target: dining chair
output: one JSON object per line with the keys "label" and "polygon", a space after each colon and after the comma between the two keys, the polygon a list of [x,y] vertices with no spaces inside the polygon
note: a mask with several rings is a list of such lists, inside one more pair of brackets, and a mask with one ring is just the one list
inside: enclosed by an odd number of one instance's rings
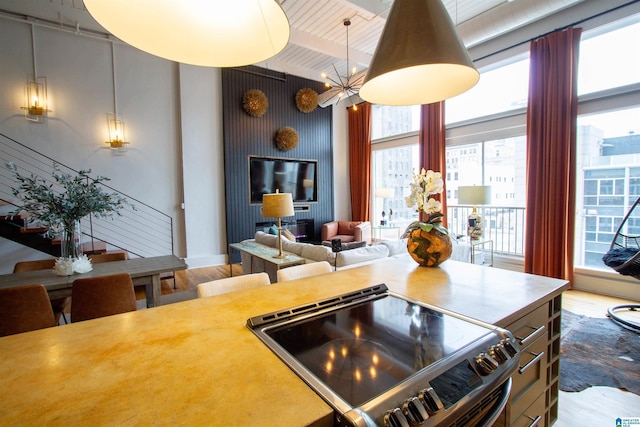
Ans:
{"label": "dining chair", "polygon": [[[50,259],[34,260],[17,262],[14,266],[13,273],[17,273],[24,272],[42,270],[53,269],[55,265],[56,259],[52,258]],[[61,297],[59,298],[54,298],[50,300],[56,322],[59,323],[61,317],[63,318],[65,325],[69,323],[64,311],[68,306],[70,301],[70,297]]]}
{"label": "dining chair", "polygon": [[136,299],[132,280],[130,274],[124,273],[114,275],[77,279],[73,281],[72,288],[71,319],[72,323],[83,321],[136,310]]}
{"label": "dining chair", "polygon": [[213,296],[232,292],[245,289],[248,289],[271,284],[268,274],[264,272],[257,273],[225,278],[203,283],[197,285],[197,293],[199,298]]}
{"label": "dining chair", "polygon": [[288,281],[316,275],[328,273],[332,272],[332,266],[326,261],[322,261],[318,262],[315,262],[284,268],[277,271],[277,281],[280,282]]}
{"label": "dining chair", "polygon": [[39,284],[32,284],[0,289],[0,336],[5,336],[40,329],[56,326],[57,324],[47,291],[43,285]]}
{"label": "dining chair", "polygon": [[92,264],[95,264],[107,262],[127,260],[129,259],[128,252],[122,251],[115,251],[111,252],[107,252],[100,254],[89,255],[88,258]]}

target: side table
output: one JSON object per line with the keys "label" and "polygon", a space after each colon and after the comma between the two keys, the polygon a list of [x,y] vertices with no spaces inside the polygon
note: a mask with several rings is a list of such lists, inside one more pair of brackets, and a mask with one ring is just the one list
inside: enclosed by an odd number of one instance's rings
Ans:
{"label": "side table", "polygon": [[[472,264],[476,264],[488,266],[492,267],[494,262],[493,255],[493,240],[489,239],[480,239],[478,240],[470,240],[471,249],[470,254],[470,261]],[[489,258],[488,263],[484,256],[487,252],[489,254]],[[478,258],[478,262],[476,262],[476,258]]]}
{"label": "side table", "polygon": [[400,233],[401,228],[396,226],[386,225],[384,226],[374,226],[372,227],[374,231],[372,236],[374,241],[378,241],[383,239],[382,238],[383,232],[386,232],[388,230],[393,230],[395,233],[395,240],[399,239]]}

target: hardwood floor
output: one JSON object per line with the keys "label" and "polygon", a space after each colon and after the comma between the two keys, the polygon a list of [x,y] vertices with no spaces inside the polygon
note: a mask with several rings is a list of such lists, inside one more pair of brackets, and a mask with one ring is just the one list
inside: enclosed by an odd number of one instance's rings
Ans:
{"label": "hardwood floor", "polygon": [[[616,417],[640,417],[640,396],[614,388],[606,387],[592,387],[581,392],[574,393],[560,392],[559,403],[559,417],[554,426],[558,427],[593,426],[601,427],[614,426]],[[563,293],[563,308],[575,313],[592,317],[606,317],[607,309],[611,306],[635,302],[628,300],[573,290]],[[175,276],[175,290],[173,280],[162,280],[162,295],[172,294],[187,291],[194,291],[198,283],[229,277],[229,265],[194,269],[177,272]],[[243,274],[240,264],[233,264],[233,276]],[[631,317],[635,322],[640,322],[640,312],[635,312]],[[144,287],[141,292],[139,298],[144,298]]]}

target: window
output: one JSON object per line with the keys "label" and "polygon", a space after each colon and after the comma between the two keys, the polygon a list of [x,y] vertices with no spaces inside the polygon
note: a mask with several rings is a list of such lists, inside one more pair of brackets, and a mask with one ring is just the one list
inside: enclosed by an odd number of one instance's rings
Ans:
{"label": "window", "polygon": [[606,29],[592,31],[583,35],[580,50],[578,77],[578,93],[581,95],[640,82],[640,55],[629,51],[631,40],[640,40],[640,16],[635,16],[622,23],[617,23],[616,26],[627,25],[605,33]]}
{"label": "window", "polygon": [[528,54],[518,57],[510,63],[501,63],[490,70],[481,72],[480,81],[470,90],[458,96],[446,101],[445,116],[445,122],[449,124],[526,107],[528,96],[528,85],[529,61]]}
{"label": "window", "polygon": [[[389,223],[403,228],[416,219],[417,215],[413,209],[407,207],[404,198],[409,195],[409,184],[412,180],[413,174],[417,172],[419,165],[417,137],[412,144],[396,146],[385,144],[374,144],[372,152],[372,186],[374,193],[372,204],[373,211],[372,218],[372,225],[378,225],[383,218],[382,211],[386,212],[384,218]],[[375,195],[385,193],[377,190],[382,189],[391,189],[392,198],[383,198]]]}
{"label": "window", "polygon": [[374,104],[372,107],[372,140],[376,140],[419,131],[420,123],[420,106],[405,106],[401,107],[393,106],[386,106]]}
{"label": "window", "polygon": [[[640,81],[640,56],[628,53],[629,40],[640,39],[640,15],[584,33],[580,48],[578,87],[580,98],[577,134],[577,178],[575,256],[575,266],[610,271],[603,263],[602,257],[609,249],[613,238],[625,215],[640,195],[640,103],[629,102],[627,93],[631,94],[638,91],[637,85]],[[627,222],[628,232],[638,231],[639,219]],[[611,89],[615,89],[615,95],[611,95]]]}
{"label": "window", "polygon": [[[581,41],[578,83],[579,101],[577,168],[575,266],[608,270],[601,260],[627,211],[640,196],[640,113],[640,57],[633,50],[628,40],[640,40],[640,14],[584,33]],[[482,70],[480,82],[468,92],[446,101],[447,149],[447,192],[448,204],[457,208],[458,186],[483,184],[491,186],[493,196],[484,227],[507,232],[507,237],[493,239],[496,252],[523,256],[522,248],[524,232],[526,132],[525,128],[528,87],[529,60],[527,53]],[[388,210],[392,206],[399,219],[413,218],[416,214],[403,205],[411,175],[402,171],[417,169],[417,133],[419,125],[419,107],[389,107],[373,106],[373,135],[381,144],[374,144],[374,157],[394,156],[393,170],[381,170],[384,163],[376,160],[372,168],[376,180],[384,176],[389,181],[375,181],[374,185],[395,186],[395,200],[373,201]],[[627,223],[629,233],[640,234],[640,218],[631,218]],[[410,155],[405,152],[394,153],[402,146],[412,147]],[[517,212],[517,220],[511,220],[507,213]],[[457,213],[458,218],[466,218],[463,214]],[[454,215],[449,215],[450,226]]]}
{"label": "window", "polygon": [[[578,195],[576,202],[578,215],[576,221],[576,266],[607,270],[602,261],[602,256],[608,251],[614,235],[627,212],[640,195],[640,131],[637,119],[640,115],[640,107],[597,114],[580,116],[578,122],[578,163],[577,168]],[[630,222],[631,229],[637,224]]]}

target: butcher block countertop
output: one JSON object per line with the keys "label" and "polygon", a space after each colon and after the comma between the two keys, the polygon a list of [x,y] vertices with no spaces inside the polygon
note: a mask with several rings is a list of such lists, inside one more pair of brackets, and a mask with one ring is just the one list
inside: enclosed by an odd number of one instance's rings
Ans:
{"label": "butcher block countertop", "polygon": [[472,265],[449,260],[437,268],[420,267],[407,256],[361,267],[219,296],[187,301],[119,315],[0,338],[0,425],[94,426],[113,425],[200,425],[275,426],[332,425],[332,409],[268,349],[245,325],[250,317],[334,296],[381,283],[400,294],[490,323],[505,326],[542,302],[560,294],[568,286],[565,281]]}

